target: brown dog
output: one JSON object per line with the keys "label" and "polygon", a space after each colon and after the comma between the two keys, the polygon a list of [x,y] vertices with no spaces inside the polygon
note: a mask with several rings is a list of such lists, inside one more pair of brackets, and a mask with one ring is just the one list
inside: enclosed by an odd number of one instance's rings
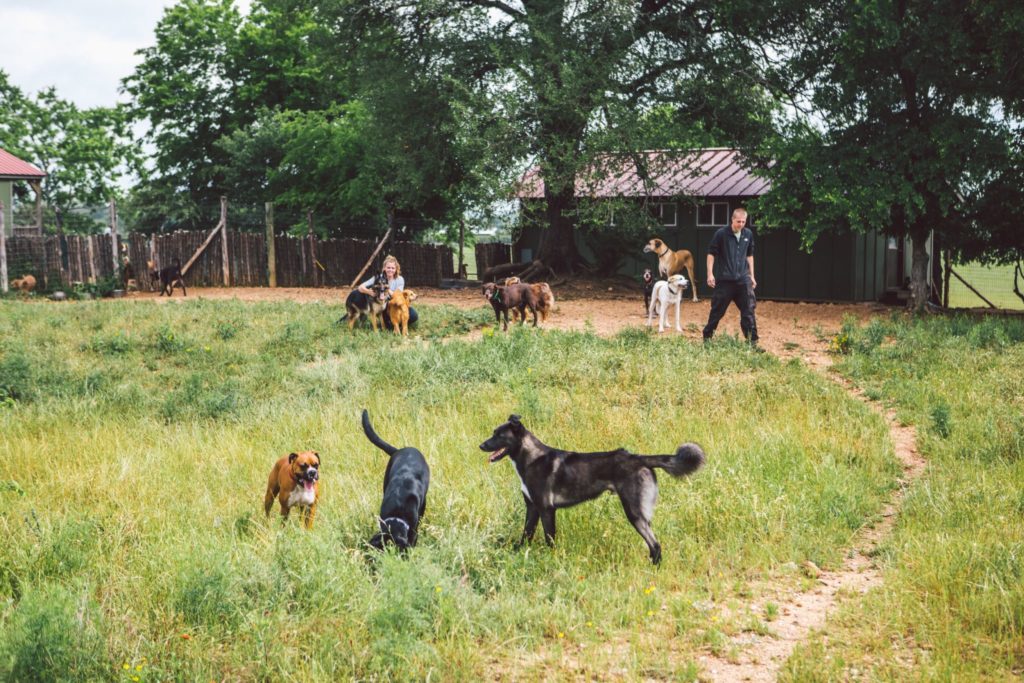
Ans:
{"label": "brown dog", "polygon": [[387,305],[387,312],[392,324],[393,331],[397,334],[404,336],[408,336],[408,326],[410,315],[409,311],[410,303],[418,297],[414,290],[397,290],[392,293]]}
{"label": "brown dog", "polygon": [[275,499],[280,501],[282,521],[287,520],[291,507],[300,507],[306,529],[312,528],[316,512],[316,507],[319,497],[319,481],[320,457],[318,453],[313,451],[305,451],[300,453],[292,453],[279,459],[271,470],[264,502],[266,514],[268,518]]}
{"label": "brown dog", "polygon": [[488,300],[495,312],[497,322],[501,322],[501,314],[504,313],[504,324],[503,328],[506,332],[508,328],[508,315],[510,309],[518,309],[520,316],[520,324],[525,323],[525,309],[530,309],[533,314],[533,326],[537,327],[537,314],[538,302],[536,293],[529,285],[519,284],[508,286],[500,286],[493,282],[483,284],[482,291],[484,298]]}
{"label": "brown dog", "polygon": [[[549,314],[553,310],[555,303],[554,295],[548,283],[543,282],[528,284],[534,290],[537,300],[537,311],[540,315],[541,321],[546,321]],[[521,284],[520,278],[514,276],[505,279],[505,286]],[[518,321],[519,317],[518,308],[512,310],[513,319]]]}
{"label": "brown dog", "polygon": [[19,278],[12,280],[11,283],[12,288],[20,291],[26,294],[31,293],[34,289],[37,283],[36,279],[32,274],[27,274]]}
{"label": "brown dog", "polygon": [[688,271],[689,279],[692,284],[692,301],[698,302],[696,284],[694,259],[690,251],[683,249],[672,251],[660,238],[652,238],[643,249],[644,253],[655,253],[659,259],[659,273],[662,279],[667,279],[670,275],[682,274],[684,270]]}

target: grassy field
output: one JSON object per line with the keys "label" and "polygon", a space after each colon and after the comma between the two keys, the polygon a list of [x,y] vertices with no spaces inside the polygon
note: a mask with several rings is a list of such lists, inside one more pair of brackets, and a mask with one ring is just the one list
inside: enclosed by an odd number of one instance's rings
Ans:
{"label": "grassy field", "polygon": [[[0,302],[0,680],[440,680],[602,678],[694,680],[697,654],[709,648],[728,657],[728,635],[769,631],[777,608],[755,614],[744,608],[769,587],[809,588],[800,563],[837,567],[853,534],[877,513],[900,475],[885,425],[875,413],[796,361],[784,363],[726,340],[707,350],[683,339],[660,340],[637,328],[605,340],[592,334],[521,330],[466,342],[458,336],[490,320],[491,311],[423,307],[419,342],[339,329],[340,306],[193,301],[162,305],[128,301],[31,304]],[[983,559],[977,552],[1020,521],[1019,462],[994,444],[983,453],[950,451],[947,459],[976,481],[963,498],[951,473],[911,499],[911,524],[936,527],[933,534],[901,531],[887,551],[892,563],[920,552],[924,561],[893,572],[901,605],[911,606],[902,591],[937,592],[929,605],[878,619],[899,630],[949,605],[929,630],[953,621],[994,647],[986,666],[1008,663],[1000,630],[1013,621],[1009,568],[1020,568],[1019,544]],[[705,446],[707,468],[683,481],[663,476],[654,527],[666,553],[660,569],[650,566],[645,547],[611,496],[559,513],[559,545],[512,549],[524,518],[519,483],[508,461],[491,466],[477,445],[512,412],[549,444],[583,451],[625,446],[636,452],[667,453],[688,439]],[[433,480],[419,546],[407,557],[369,552],[386,458],[362,436],[357,417],[365,406],[385,440],[420,447],[431,463]],[[322,502],[315,530],[264,519],[261,507],[267,474],[276,457],[301,448],[322,454]],[[953,436],[928,438],[927,448],[980,441],[983,417],[937,387],[924,408],[907,407],[907,416],[944,423]],[[1009,442],[1016,382],[992,385],[992,424]],[[952,577],[980,589],[962,594],[955,613],[939,582]],[[1004,369],[1020,354],[1015,346],[995,355],[985,346],[984,355]],[[792,669],[819,673],[813,648]],[[948,507],[949,527],[930,510],[941,498]],[[964,546],[941,550],[935,539],[945,533]],[[866,642],[853,613],[846,624]]]}
{"label": "grassy field", "polygon": [[[1024,302],[1013,292],[1014,278],[1014,266],[985,266],[975,263],[955,266],[954,270],[997,307],[1013,310],[1024,310]],[[951,308],[983,308],[988,305],[956,278],[951,278],[949,288],[949,302]],[[1024,288],[1024,282],[1019,284]]]}
{"label": "grassy field", "polygon": [[914,323],[875,321],[861,328],[847,327],[850,353],[839,368],[870,395],[895,407],[902,421],[917,426],[919,449],[929,462],[924,476],[910,488],[894,534],[885,544],[880,555],[885,571],[885,585],[832,621],[826,632],[791,658],[784,680],[840,680],[856,669],[865,680],[1018,681],[1024,673],[1024,373],[1024,320],[936,318]]}

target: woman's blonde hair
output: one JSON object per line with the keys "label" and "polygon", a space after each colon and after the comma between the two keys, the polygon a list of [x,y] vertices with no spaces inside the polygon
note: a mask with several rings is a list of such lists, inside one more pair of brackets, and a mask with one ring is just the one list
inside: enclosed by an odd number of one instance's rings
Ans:
{"label": "woman's blonde hair", "polygon": [[397,277],[401,275],[401,267],[399,262],[397,258],[392,255],[387,255],[383,261],[381,267],[382,273],[387,263],[392,262],[395,264],[396,270],[395,276]]}

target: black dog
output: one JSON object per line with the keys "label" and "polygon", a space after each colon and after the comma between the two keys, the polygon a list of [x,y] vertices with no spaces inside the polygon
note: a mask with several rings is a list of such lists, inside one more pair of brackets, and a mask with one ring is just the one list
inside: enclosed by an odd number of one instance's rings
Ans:
{"label": "black dog", "polygon": [[581,453],[555,449],[544,444],[521,424],[519,416],[511,415],[508,421],[495,429],[492,437],[480,445],[481,450],[493,452],[489,462],[495,462],[508,455],[514,463],[520,480],[526,508],[526,521],[520,545],[532,539],[538,520],[542,523],[547,543],[552,546],[555,535],[555,511],[595,498],[607,491],[615,492],[619,497],[627,517],[648,545],[652,563],[659,564],[662,550],[650,526],[658,491],[654,468],[662,468],[676,478],[698,470],[706,460],[703,451],[696,443],[686,443],[679,447],[674,455],[635,455],[623,449],[607,452]]}
{"label": "black dog", "polygon": [[187,293],[181,270],[180,260],[175,258],[172,265],[164,268],[159,271],[159,277],[161,285],[161,291],[160,296],[167,295],[172,297],[174,285],[178,285],[182,288],[184,297]]}
{"label": "black dog", "polygon": [[427,462],[419,450],[409,447],[398,449],[382,440],[373,430],[368,417],[368,412],[364,409],[362,415],[362,425],[367,438],[376,446],[391,456],[385,472],[383,495],[379,520],[380,532],[374,535],[369,543],[381,550],[390,540],[402,551],[416,545],[418,537],[418,525],[425,511],[430,474]]}
{"label": "black dog", "polygon": [[349,329],[353,329],[359,318],[363,316],[368,317],[374,331],[378,331],[378,323],[383,323],[382,315],[386,308],[391,296],[390,286],[386,275],[382,272],[375,277],[370,289],[375,293],[371,296],[365,294],[357,289],[351,291],[346,300],[346,314],[339,320],[339,324],[348,318],[349,324]]}
{"label": "black dog", "polygon": [[652,271],[649,268],[644,270],[642,278],[644,297],[644,312],[647,313],[650,307],[650,302],[655,282]]}

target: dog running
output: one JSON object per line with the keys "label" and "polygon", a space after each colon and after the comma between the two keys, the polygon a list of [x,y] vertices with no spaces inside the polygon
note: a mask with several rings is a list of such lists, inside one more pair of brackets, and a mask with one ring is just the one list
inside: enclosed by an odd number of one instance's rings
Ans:
{"label": "dog running", "polygon": [[175,258],[172,265],[164,268],[159,271],[159,278],[161,286],[160,296],[166,295],[173,296],[173,289],[175,285],[180,286],[183,292],[183,296],[187,296],[187,292],[181,269],[180,259]]}
{"label": "dog running", "polygon": [[367,439],[390,456],[384,477],[383,498],[380,510],[379,525],[380,531],[371,538],[370,545],[381,550],[391,541],[399,550],[404,551],[416,545],[418,538],[418,526],[425,511],[430,475],[426,460],[420,451],[411,447],[397,448],[387,443],[376,434],[370,423],[368,412],[364,409],[362,413],[362,426]]}
{"label": "dog running", "polygon": [[305,527],[311,529],[314,521],[320,492],[319,483],[320,455],[314,451],[306,451],[299,453],[292,453],[279,459],[273,467],[269,476],[264,502],[265,514],[269,517],[275,499],[279,500],[282,518],[286,522],[292,507],[300,507]]}
{"label": "dog running", "polygon": [[348,320],[349,329],[352,330],[361,316],[369,318],[373,331],[376,332],[382,324],[382,316],[386,309],[392,294],[386,275],[382,272],[376,276],[370,288],[374,295],[367,295],[354,288],[348,295],[345,304],[347,312],[338,322]]}
{"label": "dog running", "polygon": [[680,274],[671,275],[667,280],[659,280],[654,286],[648,312],[647,324],[651,327],[653,316],[657,313],[659,317],[658,332],[663,332],[666,326],[666,317],[669,306],[675,305],[675,327],[678,332],[682,332],[680,321],[680,309],[684,291],[688,285],[686,278]]}
{"label": "dog running", "polygon": [[555,516],[556,509],[570,507],[595,498],[607,491],[617,493],[628,519],[647,544],[652,563],[660,564],[662,549],[653,532],[651,525],[658,489],[654,469],[663,469],[676,478],[696,472],[705,463],[705,455],[701,447],[694,443],[683,443],[673,455],[636,455],[622,449],[607,452],[581,453],[552,448],[543,443],[523,426],[518,415],[511,415],[507,421],[496,428],[491,437],[480,445],[480,449],[491,453],[490,462],[496,462],[507,455],[513,462],[520,480],[526,511],[525,527],[519,545],[531,540],[538,522],[542,523],[546,542],[553,546],[556,531]]}

